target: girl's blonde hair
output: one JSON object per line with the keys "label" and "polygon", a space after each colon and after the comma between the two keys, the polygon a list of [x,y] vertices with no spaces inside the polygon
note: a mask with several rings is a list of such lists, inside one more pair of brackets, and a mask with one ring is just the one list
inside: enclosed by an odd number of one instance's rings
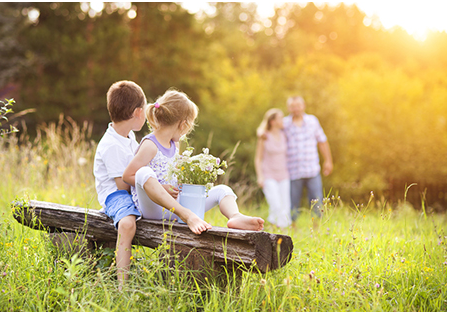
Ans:
{"label": "girl's blonde hair", "polygon": [[266,112],[262,121],[257,129],[257,136],[259,137],[271,129],[271,121],[275,119],[278,113],[283,115],[283,111],[281,109],[275,108],[271,108]]}
{"label": "girl's blonde hair", "polygon": [[186,121],[188,128],[187,134],[194,128],[195,123],[198,113],[198,108],[196,104],[191,101],[185,93],[172,89],[170,89],[165,92],[163,96],[159,97],[154,104],[149,104],[146,109],[146,115],[149,125],[154,131],[162,126],[170,126],[182,121]]}

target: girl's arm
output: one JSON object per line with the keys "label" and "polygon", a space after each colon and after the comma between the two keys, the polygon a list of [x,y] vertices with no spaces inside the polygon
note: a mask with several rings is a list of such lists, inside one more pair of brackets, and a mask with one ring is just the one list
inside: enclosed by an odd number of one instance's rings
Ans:
{"label": "girl's arm", "polygon": [[263,188],[264,182],[264,178],[261,167],[263,155],[264,145],[264,140],[262,137],[258,137],[257,145],[256,149],[255,160],[254,160],[257,179],[258,185]]}
{"label": "girl's arm", "polygon": [[152,159],[156,156],[158,150],[157,146],[153,142],[149,140],[145,140],[141,145],[138,150],[136,154],[125,170],[122,177],[125,182],[130,185],[135,186],[135,176],[137,171],[144,166],[148,165]]}

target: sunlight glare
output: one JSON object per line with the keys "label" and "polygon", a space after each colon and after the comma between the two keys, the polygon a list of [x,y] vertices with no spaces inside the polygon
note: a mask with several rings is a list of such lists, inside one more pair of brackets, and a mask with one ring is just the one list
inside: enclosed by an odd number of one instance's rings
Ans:
{"label": "sunlight glare", "polygon": [[99,2],[95,1],[97,2],[90,2],[90,6],[92,10],[93,10],[97,13],[102,11],[104,7],[104,3],[103,2]]}
{"label": "sunlight glare", "polygon": [[[363,22],[365,26],[373,25],[376,29],[381,26],[388,30],[398,25],[403,28],[418,40],[425,40],[429,30],[446,31],[450,31],[450,26],[448,14],[451,1],[442,1],[438,0],[420,1],[395,1],[381,0],[377,1],[369,0],[341,0],[334,0],[326,2],[314,2],[320,11],[324,7],[326,3],[330,6],[338,6],[341,2],[348,6],[354,4],[363,12],[368,16]],[[257,12],[264,19],[274,16],[274,6],[282,2],[268,1],[258,3]],[[297,2],[302,7],[308,4],[306,2]],[[320,16],[318,13],[317,20]]]}
{"label": "sunlight glare", "polygon": [[133,19],[136,18],[137,14],[137,13],[134,9],[130,9],[127,14],[127,15],[129,19]]}
{"label": "sunlight glare", "polygon": [[40,15],[40,11],[38,9],[34,8],[28,11],[28,18],[29,18],[32,23],[33,21],[33,23],[37,21]]}

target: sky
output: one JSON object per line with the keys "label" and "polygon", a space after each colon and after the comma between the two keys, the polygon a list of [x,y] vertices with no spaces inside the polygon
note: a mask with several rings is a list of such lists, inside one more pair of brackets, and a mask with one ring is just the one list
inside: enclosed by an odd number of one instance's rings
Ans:
{"label": "sky", "polygon": [[[451,29],[451,22],[449,16],[451,9],[451,0],[406,1],[394,0],[389,1],[385,0],[356,0],[352,1],[348,0],[340,1],[328,1],[327,4],[332,5],[338,5],[341,1],[348,5],[355,3],[359,8],[362,11],[370,18],[377,14],[383,27],[389,29],[397,25],[402,27],[410,34],[420,40],[425,40],[428,30],[445,30],[448,34]],[[258,3],[258,12],[263,18],[272,16],[274,13],[273,6],[284,2],[278,1],[262,1]],[[182,6],[186,8],[193,13],[202,8],[208,8],[207,2],[193,2],[187,1],[182,3]],[[319,6],[326,2],[314,2]],[[298,2],[301,4],[306,4],[306,2]]]}

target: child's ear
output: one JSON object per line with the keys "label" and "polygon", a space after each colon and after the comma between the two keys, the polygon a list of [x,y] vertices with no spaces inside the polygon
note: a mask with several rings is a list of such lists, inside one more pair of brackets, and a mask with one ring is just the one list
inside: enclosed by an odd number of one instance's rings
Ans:
{"label": "child's ear", "polygon": [[133,112],[133,117],[135,118],[139,118],[144,111],[144,109],[140,107],[136,108],[135,109]]}
{"label": "child's ear", "polygon": [[184,120],[180,122],[179,126],[180,130],[184,130],[187,126],[187,122],[188,121]]}

